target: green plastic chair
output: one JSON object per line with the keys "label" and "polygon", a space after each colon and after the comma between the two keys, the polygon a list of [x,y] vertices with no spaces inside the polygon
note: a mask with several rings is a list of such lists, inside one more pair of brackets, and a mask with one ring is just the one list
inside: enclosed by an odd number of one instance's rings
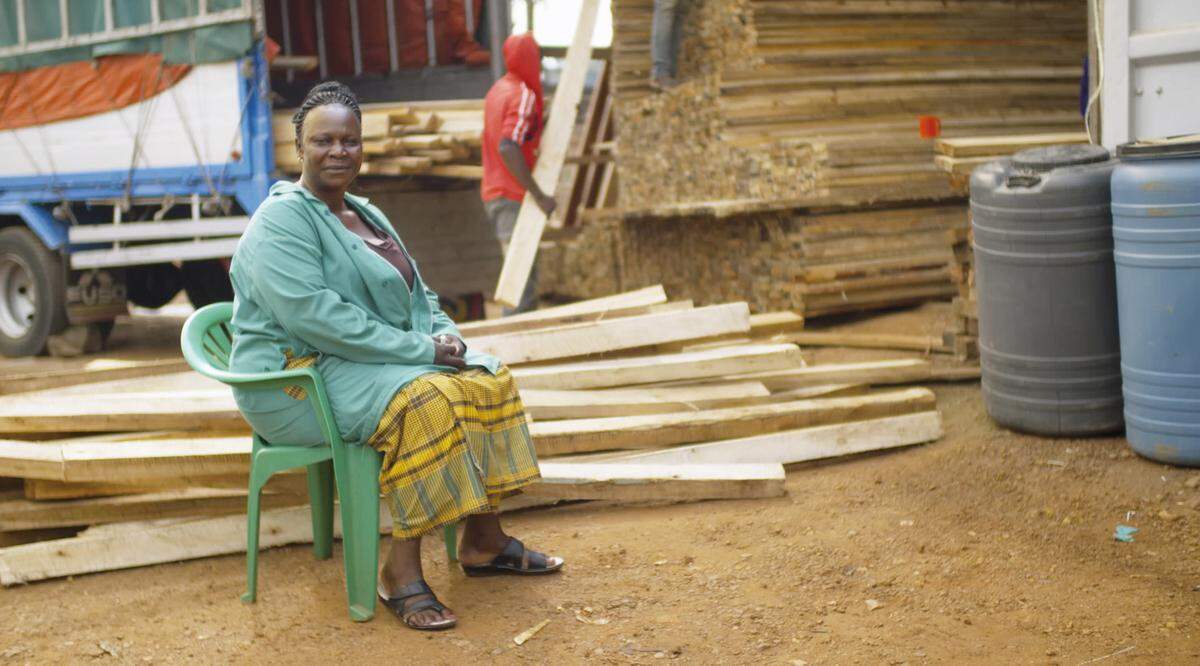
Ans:
{"label": "green plastic chair", "polygon": [[[376,581],[379,563],[379,475],[383,456],[369,446],[347,445],[340,438],[321,376],[314,367],[259,373],[235,373],[228,370],[232,344],[232,302],[220,302],[199,309],[187,319],[180,339],[185,360],[198,373],[240,389],[281,390],[292,385],[303,388],[325,439],[326,446],[299,446],[266,442],[256,432],[253,436],[248,503],[247,564],[247,590],[241,599],[248,604],[256,601],[261,490],[272,475],[285,470],[306,467],[312,522],[314,556],[319,559],[331,558],[333,537],[333,495],[335,480],[340,504],[343,534],[345,575],[350,617],[356,621],[369,621],[374,615],[377,600]],[[457,561],[456,525],[446,525],[443,534],[449,561]]]}

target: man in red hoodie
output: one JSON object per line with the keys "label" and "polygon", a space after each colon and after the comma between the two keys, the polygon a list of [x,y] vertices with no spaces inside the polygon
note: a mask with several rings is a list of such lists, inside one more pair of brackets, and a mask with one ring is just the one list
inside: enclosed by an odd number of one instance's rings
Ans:
{"label": "man in red hoodie", "polygon": [[[540,48],[530,33],[508,36],[503,48],[507,73],[494,84],[485,98],[482,158],[483,173],[481,195],[489,221],[493,224],[503,251],[507,250],[526,191],[530,193],[535,203],[549,216],[555,210],[555,200],[541,189],[531,176],[542,131],[543,105],[543,92],[541,83]],[[537,302],[537,267],[535,262],[518,307],[503,311],[506,315],[535,309]]]}

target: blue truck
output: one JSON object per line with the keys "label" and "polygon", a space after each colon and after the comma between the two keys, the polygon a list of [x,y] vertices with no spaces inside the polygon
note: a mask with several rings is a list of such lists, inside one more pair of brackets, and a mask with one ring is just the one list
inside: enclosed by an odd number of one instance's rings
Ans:
{"label": "blue truck", "polygon": [[[232,297],[226,268],[241,233],[276,177],[271,113],[273,103],[293,105],[315,79],[336,76],[367,92],[365,101],[481,97],[497,74],[495,66],[469,68],[437,63],[432,45],[429,60],[418,72],[396,70],[396,30],[389,31],[392,72],[362,73],[358,33],[339,37],[354,53],[354,72],[330,71],[323,27],[331,12],[349,12],[356,30],[367,1],[305,0],[317,10],[315,54],[293,54],[285,0],[0,0],[0,356],[26,356],[44,353],[49,338],[70,326],[90,326],[106,337],[116,316],[126,313],[129,303],[151,308],[163,306],[183,290],[195,306]],[[491,45],[495,57],[507,11],[492,0]],[[307,61],[312,74],[281,68],[267,54],[279,44],[279,61]],[[283,15],[282,35],[267,35],[268,25],[281,26],[280,18],[266,15],[272,9]],[[396,10],[392,0],[377,0],[390,14]],[[113,101],[97,108],[96,99]]]}

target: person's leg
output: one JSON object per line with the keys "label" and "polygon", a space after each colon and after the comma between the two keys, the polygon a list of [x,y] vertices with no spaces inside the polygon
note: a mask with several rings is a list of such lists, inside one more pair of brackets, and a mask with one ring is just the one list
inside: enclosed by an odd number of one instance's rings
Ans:
{"label": "person's leg", "polygon": [[[391,548],[380,573],[380,588],[388,597],[394,597],[402,587],[424,579],[420,556],[421,537],[409,539],[393,539]],[[456,615],[448,607],[445,611],[421,610],[408,620],[419,626],[426,626],[439,621],[456,619]],[[426,599],[430,595],[418,595],[405,600],[405,608],[418,601]]]}
{"label": "person's leg", "polygon": [[671,26],[669,56],[669,75],[673,80],[678,80],[678,64],[680,56],[680,50],[682,30],[683,23],[690,6],[689,0],[679,0],[676,10],[673,17],[673,21]]}
{"label": "person's leg", "polygon": [[469,566],[486,564],[496,557],[508,543],[509,538],[502,528],[498,514],[493,513],[472,514],[466,518],[459,553],[459,561]]}
{"label": "person's leg", "polygon": [[[494,227],[497,238],[500,242],[502,253],[506,253],[514,231],[522,203],[505,198],[499,198],[485,203],[485,209]],[[536,309],[537,301],[537,279],[538,275],[535,255],[535,261],[524,291],[516,308],[503,308],[503,315],[507,316]]]}
{"label": "person's leg", "polygon": [[651,29],[651,51],[652,61],[651,80],[656,81],[663,81],[673,75],[675,57],[673,50],[675,40],[674,35],[677,31],[676,11],[678,0],[655,0]]}

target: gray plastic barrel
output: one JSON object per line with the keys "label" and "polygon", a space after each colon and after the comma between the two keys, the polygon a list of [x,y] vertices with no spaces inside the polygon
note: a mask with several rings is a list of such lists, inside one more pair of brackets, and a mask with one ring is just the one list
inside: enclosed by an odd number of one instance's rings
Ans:
{"label": "gray plastic barrel", "polygon": [[1111,229],[1109,178],[1116,163],[1101,146],[1076,145],[1029,149],[1010,158],[978,167],[971,176],[970,194],[979,314],[979,338],[985,410],[997,423],[1020,431],[1053,436],[1078,436],[1117,432],[1122,424],[1121,379]]}
{"label": "gray plastic barrel", "polygon": [[1127,144],[1117,149],[1121,161],[1112,178],[1115,249],[1127,437],[1133,449],[1143,456],[1173,464],[1200,466],[1200,135],[1180,139]]}

